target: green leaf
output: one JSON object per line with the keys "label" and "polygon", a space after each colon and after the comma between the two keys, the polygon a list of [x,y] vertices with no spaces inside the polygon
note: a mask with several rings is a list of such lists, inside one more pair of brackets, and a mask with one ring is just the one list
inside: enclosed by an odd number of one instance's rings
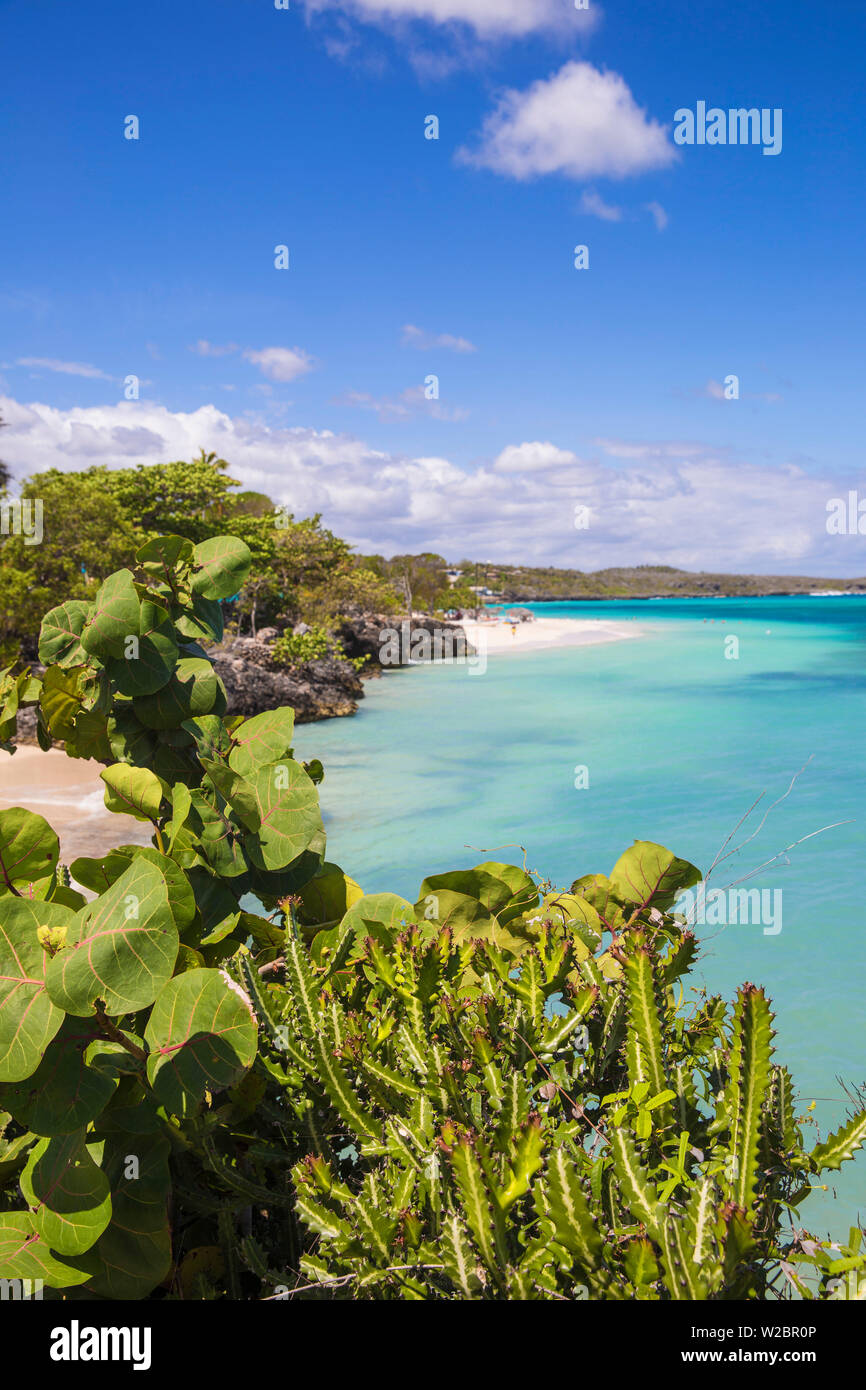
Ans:
{"label": "green leaf", "polygon": [[210,660],[193,657],[184,657],[178,663],[170,680],[156,693],[144,696],[135,702],[135,714],[140,723],[151,729],[164,730],[180,728],[186,720],[210,713],[224,697],[221,684]]}
{"label": "green leaf", "polygon": [[196,545],[193,552],[193,568],[192,588],[193,592],[211,600],[227,599],[238,593],[247,577],[252,559],[249,549],[243,541],[233,536],[218,536]]}
{"label": "green leaf", "polygon": [[103,770],[100,774],[106,788],[104,800],[107,809],[113,812],[129,814],[138,820],[156,822],[159,818],[160,808],[164,795],[163,787],[159,778],[147,768],[141,768],[119,763]]}
{"label": "green leaf", "polygon": [[48,1248],[44,1239],[36,1229],[32,1215],[28,1212],[0,1213],[0,1268],[3,1278],[11,1278],[42,1281],[48,1288],[61,1289],[84,1283],[88,1276],[86,1271],[56,1259]]}
{"label": "green leaf", "polygon": [[131,703],[118,702],[114,705],[112,713],[107,722],[107,731],[110,749],[114,757],[119,761],[128,762],[139,765],[150,764],[157,746],[156,735],[144,727],[135,716]]}
{"label": "green leaf", "polygon": [[205,1090],[216,1091],[234,1084],[253,1063],[257,1045],[257,1026],[250,1002],[244,991],[223,971],[203,969],[188,971],[168,982],[156,1000],[144,1036],[150,1051],[147,1067],[148,1078],[160,1102],[173,1114],[184,1115],[204,1098]]}
{"label": "green leaf", "polygon": [[186,538],[175,535],[164,535],[152,538],[136,551],[135,557],[137,562],[146,572],[156,577],[168,581],[178,563],[191,561],[193,553],[193,543]]}
{"label": "green leaf", "polygon": [[141,605],[140,632],[134,640],[126,642],[121,657],[107,660],[106,667],[113,685],[126,697],[139,697],[149,695],[161,690],[171,678],[178,659],[178,645],[171,625],[161,620],[164,612],[151,603],[146,602]]}
{"label": "green leaf", "polygon": [[87,661],[87,654],[81,644],[80,638],[91,609],[90,603],[80,600],[69,600],[50,610],[42,620],[39,639],[39,659],[45,666],[56,665],[64,667],[85,665]]}
{"label": "green leaf", "polygon": [[191,640],[201,642],[221,642],[224,631],[222,609],[219,601],[205,598],[198,594],[194,594],[191,608],[186,608],[180,617],[175,620],[175,627],[181,635]]}
{"label": "green leaf", "polygon": [[46,971],[46,984],[52,1001],[67,1012],[79,1016],[92,1016],[96,1000],[103,1000],[107,1014],[114,1016],[138,1010],[151,1004],[172,973],[179,943],[177,927],[169,903],[168,891],[164,874],[144,857],[139,855],[121,877],[97,900],[78,913],[65,947],[53,958]]}
{"label": "green leaf", "polygon": [[294,724],[294,710],[289,707],[267,711],[245,720],[232,731],[229,764],[234,771],[246,777],[264,766],[278,761],[288,755],[291,746]]}
{"label": "green leaf", "polygon": [[42,1140],[33,1150],[20,1179],[21,1190],[32,1211],[34,1228],[51,1249],[61,1255],[77,1255],[89,1249],[99,1237],[111,1218],[111,1200],[108,1180],[92,1158],[85,1144],[84,1129],[66,1135]]}
{"label": "green leaf", "polygon": [[140,626],[140,602],[131,572],[127,569],[121,569],[108,577],[97,592],[92,613],[82,632],[81,643],[85,651],[101,659],[123,657],[125,640],[132,635],[138,635]]}
{"label": "green leaf", "polygon": [[87,1291],[103,1298],[120,1301],[142,1299],[164,1280],[171,1267],[171,1231],[168,1218],[168,1203],[171,1192],[171,1180],[168,1162],[170,1144],[161,1134],[119,1134],[106,1137],[102,1166],[111,1186],[112,1219],[94,1247],[77,1261],[92,1271]]}
{"label": "green leaf", "polygon": [[701,882],[701,872],[694,865],[673,855],[670,851],[655,843],[636,840],[615,864],[610,876],[610,886],[613,894],[624,902],[644,907],[651,905],[662,911],[669,910],[683,890]]}
{"label": "green leaf", "polygon": [[52,1003],[45,990],[45,971],[49,957],[40,942],[37,934],[40,928],[69,928],[76,919],[71,909],[56,904],[11,897],[0,898],[0,1081],[9,1082],[23,1080],[35,1071],[49,1042],[57,1033],[63,1021],[63,1014]]}
{"label": "green leaf", "polygon": [[63,669],[53,665],[46,670],[40,694],[40,707],[51,734],[56,739],[74,738],[75,718],[83,708],[83,698],[80,686],[81,668]]}
{"label": "green leaf", "polygon": [[14,885],[37,881],[50,875],[59,859],[59,841],[55,832],[42,816],[22,808],[14,807],[0,811],[0,878],[8,890]]}
{"label": "green leaf", "polygon": [[247,839],[247,851],[252,862],[263,870],[276,871],[288,865],[313,844],[317,837],[324,834],[316,787],[298,763],[287,759],[260,767],[250,779],[260,820],[260,828],[257,834]]}
{"label": "green leaf", "polygon": [[86,1054],[91,1046],[100,1042],[101,1036],[96,1028],[79,1019],[65,1018],[60,1030],[49,1045],[39,1066],[27,1079],[4,1088],[3,1101],[18,1122],[40,1135],[51,1136],[73,1133],[97,1117],[111,1098],[118,1079],[87,1065]]}

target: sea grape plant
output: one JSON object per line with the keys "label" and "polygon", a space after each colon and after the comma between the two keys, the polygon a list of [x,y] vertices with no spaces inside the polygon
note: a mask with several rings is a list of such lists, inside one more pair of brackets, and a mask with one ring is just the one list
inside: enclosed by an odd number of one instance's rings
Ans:
{"label": "sea grape plant", "polygon": [[[104,581],[91,603],[67,602],[45,616],[40,637],[43,678],[7,672],[0,688],[0,732],[8,742],[13,734],[20,706],[38,702],[38,736],[44,747],[57,738],[72,757],[94,757],[106,764],[101,774],[109,810],[123,812],[153,829],[151,845],[123,844],[100,857],[60,865],[58,837],[44,818],[21,807],[0,811],[0,1171],[18,1190],[0,1216],[0,1270],[4,1278],[41,1279],[54,1289],[82,1288],[88,1295],[120,1298],[143,1297],[165,1279],[173,1267],[170,1156],[204,1154],[205,1114],[219,1127],[235,1105],[246,1113],[245,1085],[257,1051],[257,1028],[247,994],[226,966],[248,943],[281,941],[282,932],[266,917],[241,906],[245,894],[257,894],[257,907],[298,888],[320,868],[325,842],[314,779],[321,771],[291,758],[292,710],[268,712],[250,719],[223,720],[225,693],[200,642],[217,640],[223,627],[220,603],[242,584],[250,556],[242,542],[225,537],[194,546],[182,537],[157,538],[139,549],[134,570],[123,570]],[[228,1095],[215,1123],[216,1096]]]}
{"label": "sea grape plant", "polygon": [[855,1229],[844,1248],[809,1238],[791,1219],[818,1175],[852,1157],[866,1137],[866,1113],[860,1105],[837,1133],[807,1150],[789,1073],[773,1056],[772,1012],[763,991],[746,983],[731,1006],[702,992],[683,1002],[698,943],[672,908],[700,873],[660,846],[638,841],[606,875],[586,875],[561,894],[518,866],[490,863],[424,880],[414,903],[388,893],[371,895],[327,860],[317,789],[322,765],[293,758],[291,709],[233,719],[204,645],[222,635],[222,606],[244,583],[250,556],[239,539],[152,538],[88,600],[68,601],[46,615],[39,639],[44,673],[0,673],[0,744],[13,750],[19,710],[36,706],[39,742],[101,762],[107,808],[138,820],[151,839],[62,865],[58,837],[42,817],[21,807],[0,811],[0,1278],[43,1281],[50,1295],[72,1298],[679,1299],[857,1295],[866,1261]]}

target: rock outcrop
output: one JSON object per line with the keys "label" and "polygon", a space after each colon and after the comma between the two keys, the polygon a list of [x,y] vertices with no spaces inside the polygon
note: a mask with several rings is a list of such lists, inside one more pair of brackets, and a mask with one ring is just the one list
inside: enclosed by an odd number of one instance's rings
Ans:
{"label": "rock outcrop", "polygon": [[226,689],[229,714],[251,715],[283,706],[292,706],[298,723],[352,714],[364,693],[361,678],[349,661],[326,658],[302,663],[289,671],[274,664],[269,643],[247,638],[234,638],[208,650],[208,654]]}
{"label": "rock outcrop", "polygon": [[[432,639],[439,635],[443,656],[460,654],[475,655],[475,649],[465,638],[461,624],[444,622],[436,618],[423,615],[413,615],[411,621],[398,615],[375,614],[362,616],[345,622],[338,633],[347,656],[352,657],[368,656],[370,667],[408,665],[415,633],[427,632]],[[385,638],[384,633],[396,634],[396,641]],[[389,654],[384,664],[381,659],[385,648]],[[394,659],[398,653],[400,660]]]}

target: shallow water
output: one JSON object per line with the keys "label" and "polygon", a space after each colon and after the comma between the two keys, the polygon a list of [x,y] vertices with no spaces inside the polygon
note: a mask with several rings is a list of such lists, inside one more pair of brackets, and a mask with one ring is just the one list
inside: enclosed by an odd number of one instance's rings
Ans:
{"label": "shallow water", "polygon": [[[845,1119],[846,1101],[837,1079],[866,1081],[866,1043],[863,1002],[866,979],[866,906],[860,883],[866,756],[863,733],[866,686],[866,598],[788,599],[532,605],[541,615],[634,619],[641,640],[491,657],[485,675],[470,675],[466,667],[444,666],[391,673],[366,685],[367,696],[356,717],[303,726],[296,732],[297,755],[322,757],[326,772],[322,794],[331,858],[371,892],[389,889],[414,900],[423,876],[493,858],[524,862],[561,886],[586,872],[606,871],[634,838],[659,841],[706,871],[743,814],[763,794],[760,807],[731,843],[742,842],[799,772],[792,790],[770,813],[758,836],[712,877],[721,888],[760,868],[746,886],[781,891],[781,923],[698,928],[704,947],[696,981],[731,996],[738,983],[750,979],[765,986],[777,1009],[778,1051],[791,1067],[803,1097],[814,1098],[822,1135]],[[858,1212],[866,1215],[866,1162],[862,1158],[835,1176],[839,1202],[816,1194],[806,1212],[811,1225],[843,1234]],[[587,768],[588,788],[575,789],[578,767]],[[726,638],[738,638],[738,655],[726,658]],[[817,835],[812,833],[840,820],[851,822]]]}

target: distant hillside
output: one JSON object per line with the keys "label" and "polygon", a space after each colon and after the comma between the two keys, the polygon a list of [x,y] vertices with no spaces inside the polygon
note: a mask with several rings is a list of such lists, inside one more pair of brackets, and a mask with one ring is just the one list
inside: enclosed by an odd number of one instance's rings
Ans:
{"label": "distant hillside", "polygon": [[705,597],[715,595],[742,596],[762,596],[807,593],[817,590],[834,590],[866,594],[866,577],[851,579],[833,579],[798,576],[738,575],[683,571],[673,567],[644,565],[628,568],[613,568],[592,572],[554,568],[536,568],[491,564],[478,566],[479,584],[488,587],[507,602],[571,599],[599,600],[617,598],[644,599],[654,597]]}

